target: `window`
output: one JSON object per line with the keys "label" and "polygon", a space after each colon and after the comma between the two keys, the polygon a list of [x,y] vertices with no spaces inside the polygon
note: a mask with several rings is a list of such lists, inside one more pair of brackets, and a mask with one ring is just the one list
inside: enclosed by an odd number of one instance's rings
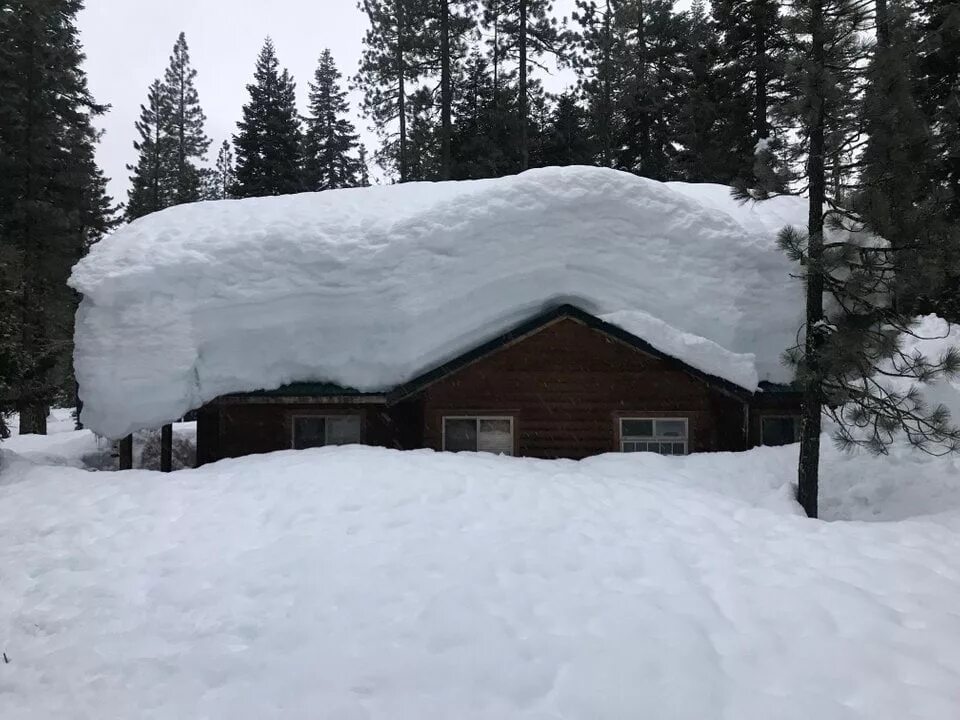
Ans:
{"label": "window", "polygon": [[292,417],[292,445],[294,449],[299,449],[331,445],[357,444],[361,442],[361,419],[359,414],[345,414],[324,416],[312,415],[304,415]]}
{"label": "window", "polygon": [[477,451],[508,455],[513,455],[513,418],[506,417],[458,416],[458,417],[443,417],[443,449],[451,452],[468,451]]}
{"label": "window", "polygon": [[687,453],[688,441],[688,421],[683,418],[620,418],[620,440],[622,452],[651,452],[667,455],[683,455]]}
{"label": "window", "polygon": [[761,416],[761,444],[768,446],[777,446],[791,444],[799,440],[799,417],[793,416]]}

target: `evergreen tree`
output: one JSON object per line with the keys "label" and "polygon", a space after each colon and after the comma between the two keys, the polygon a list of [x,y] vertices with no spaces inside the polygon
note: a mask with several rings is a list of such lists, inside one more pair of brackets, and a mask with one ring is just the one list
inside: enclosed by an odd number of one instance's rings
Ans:
{"label": "evergreen tree", "polygon": [[361,143],[358,150],[358,178],[357,187],[368,187],[371,185],[369,175],[369,170],[367,158],[367,151],[365,145]]}
{"label": "evergreen tree", "polygon": [[572,18],[581,26],[576,38],[579,52],[573,56],[573,65],[578,75],[579,86],[586,99],[590,117],[590,131],[598,153],[597,161],[600,166],[609,167],[614,164],[615,138],[620,137],[619,116],[617,109],[617,99],[622,80],[623,67],[622,56],[624,49],[622,26],[619,20],[622,12],[623,0],[603,0],[600,4],[595,0],[577,0],[577,9]]}
{"label": "evergreen tree", "polygon": [[200,200],[202,173],[197,163],[202,162],[211,142],[204,132],[205,117],[200,105],[195,83],[197,72],[191,65],[185,34],[181,32],[174,47],[164,79],[164,90],[169,96],[170,116],[168,130],[172,137],[172,143],[175,153],[172,182],[173,205]]}
{"label": "evergreen tree", "polygon": [[359,182],[360,164],[353,154],[357,147],[358,136],[353,124],[346,117],[349,112],[345,91],[341,90],[338,82],[341,76],[335,65],[330,50],[323,50],[309,93],[309,114],[306,120],[304,163],[304,189],[315,191],[356,186]]}
{"label": "evergreen tree", "polygon": [[238,132],[234,137],[236,156],[236,185],[234,194],[238,197],[277,195],[302,191],[301,149],[302,145],[300,123],[295,103],[295,83],[286,69],[280,71],[274,45],[268,37],[257,59],[253,83],[247,85],[249,100],[242,110],[243,119],[238,123]]}
{"label": "evergreen tree", "polygon": [[745,122],[738,127],[725,114],[729,108],[730,88],[720,69],[720,55],[719,38],[714,23],[701,0],[696,0],[690,10],[680,15],[682,59],[680,82],[682,88],[677,109],[674,140],[680,148],[676,158],[673,176],[689,182],[710,182],[729,184],[736,180],[738,170],[744,163],[744,154],[749,160],[749,149],[728,141],[733,136],[742,132]]}
{"label": "evergreen tree", "polygon": [[681,69],[681,48],[679,39],[683,26],[672,12],[672,0],[636,0],[623,8],[617,21],[623,23],[626,49],[624,56],[624,78],[619,107],[622,120],[618,141],[617,166],[654,179],[665,180],[673,175],[675,127]]}
{"label": "evergreen tree", "polygon": [[409,96],[408,157],[407,180],[412,181],[433,181],[440,179],[440,134],[437,119],[437,110],[434,104],[432,94],[428,88],[422,87]]}
{"label": "evergreen tree", "polygon": [[126,220],[132,220],[174,204],[175,195],[169,179],[175,174],[175,146],[170,130],[173,112],[169,95],[159,80],[155,80],[150,86],[146,105],[141,105],[141,115],[135,126],[141,139],[133,144],[139,156],[136,165],[126,167],[132,172],[126,210]]}
{"label": "evergreen tree", "polygon": [[78,0],[52,0],[42,3],[21,1],[10,3],[0,17],[0,76],[4,85],[0,114],[0,276],[0,373],[0,384],[8,389],[0,394],[0,416],[13,404],[20,413],[20,433],[45,433],[47,411],[69,373],[75,294],[65,285],[70,270],[95,237],[109,227],[112,208],[104,190],[105,180],[92,161],[97,137],[90,118],[106,110],[91,99],[82,65],[84,59],[75,22],[83,3]]}
{"label": "evergreen tree", "polygon": [[568,38],[566,34],[560,32],[556,19],[552,14],[552,0],[484,0],[483,24],[493,34],[492,49],[495,60],[495,87],[499,86],[499,63],[504,59],[516,58],[517,72],[517,133],[518,167],[521,172],[530,166],[528,129],[529,117],[529,94],[531,86],[528,80],[529,65],[547,54],[563,59]]}
{"label": "evergreen tree", "polygon": [[232,148],[229,142],[224,139],[218,152],[215,168],[209,175],[209,187],[205,198],[213,200],[229,199],[234,197],[233,191],[236,183],[234,156]]}
{"label": "evergreen tree", "polygon": [[[778,147],[773,141],[777,131],[772,122],[772,107],[783,98],[784,56],[787,41],[778,0],[717,0],[711,4],[720,39],[720,64],[716,70],[724,87],[720,115],[727,120],[717,140],[737,160],[736,176],[749,185],[752,181],[754,154],[759,142],[767,153]],[[773,162],[773,158],[768,158],[767,163]]]}
{"label": "evergreen tree", "polygon": [[575,96],[571,93],[564,93],[558,97],[554,108],[545,128],[540,160],[544,166],[585,165],[592,163],[596,152],[588,130],[589,124],[589,113],[578,104]]}
{"label": "evergreen tree", "polygon": [[[851,0],[809,0],[786,19],[793,43],[787,81],[797,91],[796,100],[783,106],[796,119],[795,165],[806,168],[796,187],[808,196],[809,216],[806,231],[785,227],[778,239],[791,258],[802,263],[806,289],[806,310],[802,344],[788,351],[803,397],[797,498],[810,517],[817,516],[821,416],[824,411],[838,424],[837,442],[844,446],[861,445],[881,454],[900,432],[916,447],[932,452],[960,449],[960,431],[951,425],[944,407],[927,408],[916,385],[960,371],[960,354],[953,350],[934,360],[902,352],[900,337],[912,331],[912,312],[897,301],[910,263],[940,250],[957,231],[941,220],[921,174],[911,172],[911,153],[921,151],[923,127],[919,120],[910,81],[911,47],[903,25],[895,28],[881,20],[878,45],[864,77],[866,47],[862,40],[868,21],[868,6]],[[838,162],[834,147],[855,147],[848,138],[856,136],[868,127],[872,136],[856,167],[857,184],[831,183],[831,177],[851,170],[832,167]],[[906,392],[888,381],[893,376],[913,382]],[[851,124],[849,107],[861,104],[858,125]],[[869,242],[870,234],[883,234],[887,243]],[[882,19],[887,2],[880,1]],[[860,98],[866,80],[867,92]]]}
{"label": "evergreen tree", "polygon": [[378,155],[381,165],[397,172],[400,183],[408,180],[407,111],[409,88],[415,84],[421,75],[422,33],[426,15],[425,0],[362,0],[361,7],[367,16],[370,26],[364,35],[364,46],[359,71],[355,79],[364,94],[363,111],[374,123],[383,143]]}
{"label": "evergreen tree", "polygon": [[516,96],[508,90],[498,88],[491,64],[476,48],[466,61],[454,89],[454,124],[452,142],[452,176],[456,179],[498,177],[515,171],[518,162],[517,149]]}

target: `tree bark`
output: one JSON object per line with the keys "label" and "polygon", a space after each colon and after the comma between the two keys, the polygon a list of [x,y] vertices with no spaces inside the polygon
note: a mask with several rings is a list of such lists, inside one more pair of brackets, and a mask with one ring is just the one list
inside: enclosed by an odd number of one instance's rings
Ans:
{"label": "tree bark", "polygon": [[449,180],[451,176],[451,120],[452,106],[449,29],[449,0],[440,0],[440,17],[441,43],[440,47],[441,59],[441,161],[440,174],[441,180]]}
{"label": "tree bark", "polygon": [[36,434],[47,435],[47,420],[48,410],[45,406],[32,403],[23,403],[16,406],[19,414],[19,434],[23,435],[28,434]]}
{"label": "tree bark", "polygon": [[161,427],[160,448],[160,472],[171,472],[172,468],[172,424],[166,424]]}
{"label": "tree bark", "polygon": [[398,81],[398,94],[399,138],[398,160],[399,170],[399,179],[401,183],[407,181],[406,134],[405,89],[404,43],[406,30],[403,4],[405,0],[396,0],[397,16],[397,31],[396,54]]}
{"label": "tree bark", "polygon": [[119,441],[119,470],[129,470],[133,468],[133,435],[127,435]]}
{"label": "tree bark", "polygon": [[875,20],[878,44],[882,47],[889,47],[889,19],[886,0],[875,0]]}
{"label": "tree bark", "polygon": [[520,157],[519,168],[521,172],[529,168],[529,158],[527,116],[528,109],[527,86],[527,0],[519,0],[519,25],[518,29],[519,61],[519,131]]}
{"label": "tree bark", "polygon": [[822,373],[819,357],[822,343],[822,332],[824,279],[822,273],[823,237],[823,213],[826,181],[824,163],[825,110],[824,105],[825,47],[825,33],[822,0],[811,0],[811,47],[813,63],[810,101],[812,108],[809,136],[808,176],[809,188],[808,249],[806,291],[805,345],[804,349],[805,373],[803,381],[800,441],[800,455],[798,467],[798,501],[809,517],[816,518],[818,514],[818,491],[821,424],[821,395]]}

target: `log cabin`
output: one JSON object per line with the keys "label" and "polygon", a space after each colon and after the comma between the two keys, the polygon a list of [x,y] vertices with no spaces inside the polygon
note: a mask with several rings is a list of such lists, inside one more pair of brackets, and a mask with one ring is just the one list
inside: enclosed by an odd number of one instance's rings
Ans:
{"label": "log cabin", "polygon": [[486,452],[529,457],[578,459],[607,452],[653,452],[667,455],[744,450],[757,445],[779,445],[796,441],[801,395],[787,386],[763,383],[755,391],[699,369],[656,348],[657,338],[640,338],[573,305],[563,304],[543,313],[401,385],[384,392],[361,392],[329,383],[299,382],[268,390],[224,395],[206,404],[198,411],[198,464],[255,453],[330,445],[364,444],[396,448]]}

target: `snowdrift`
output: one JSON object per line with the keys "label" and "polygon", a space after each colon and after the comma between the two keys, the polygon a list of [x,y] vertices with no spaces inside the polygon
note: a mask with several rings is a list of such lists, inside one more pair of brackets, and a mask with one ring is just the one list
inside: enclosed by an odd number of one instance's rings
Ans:
{"label": "snowdrift", "polygon": [[[807,214],[801,198],[781,198],[768,205],[740,208],[722,186],[665,184],[610,170],[578,167],[540,169],[496,180],[398,185],[278,197],[201,203],[171,208],[138,220],[97,244],[75,268],[70,284],[84,295],[77,317],[75,362],[86,426],[113,438],[142,427],[155,427],[223,393],[274,387],[296,380],[329,381],[371,392],[391,388],[558,302],[571,302],[594,314],[639,312],[702,342],[680,343],[699,350],[717,347],[729,356],[755,355],[755,368],[744,370],[742,357],[733,362],[734,379],[787,380],[778,357],[793,342],[802,306],[800,284],[790,278],[791,266],[773,242],[775,231],[788,221],[802,225]],[[643,337],[657,347],[658,337]]]}
{"label": "snowdrift", "polygon": [[[9,718],[135,717],[252,720],[274,718],[518,720],[522,719],[819,720],[955,720],[960,714],[960,614],[960,526],[922,521],[825,523],[804,519],[787,491],[797,448],[762,448],[748,453],[669,457],[648,454],[608,455],[577,462],[350,447],[285,452],[229,461],[161,477],[151,472],[94,473],[10,461],[0,475],[0,569],[0,647],[11,661],[0,665],[0,704]],[[892,466],[875,458],[844,459],[827,450],[825,476],[870,478],[872,507],[890,507],[869,471],[910,480],[917,465]],[[954,459],[929,460],[943,481],[956,477]]]}

